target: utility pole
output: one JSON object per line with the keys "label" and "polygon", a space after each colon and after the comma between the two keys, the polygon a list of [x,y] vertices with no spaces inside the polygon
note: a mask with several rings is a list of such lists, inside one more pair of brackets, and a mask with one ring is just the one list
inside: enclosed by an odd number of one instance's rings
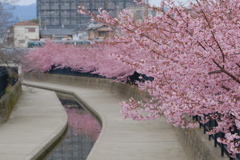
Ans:
{"label": "utility pole", "polygon": [[38,19],[39,17],[39,24],[40,30],[42,30],[42,26],[40,13]]}
{"label": "utility pole", "polygon": [[[42,30],[42,26],[41,17],[41,8],[40,10],[41,5],[37,5],[37,12],[39,23],[39,29]],[[37,0],[37,4],[40,4],[42,2],[39,0]]]}

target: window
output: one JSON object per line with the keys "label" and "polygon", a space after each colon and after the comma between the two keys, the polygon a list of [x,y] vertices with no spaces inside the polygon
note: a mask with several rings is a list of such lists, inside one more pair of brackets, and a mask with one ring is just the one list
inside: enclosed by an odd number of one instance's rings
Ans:
{"label": "window", "polygon": [[42,21],[48,22],[49,20],[49,18],[46,18],[42,19]]}
{"label": "window", "polygon": [[98,36],[101,37],[105,37],[106,33],[105,31],[98,31]]}
{"label": "window", "polygon": [[64,6],[69,6],[70,5],[69,2],[62,2],[61,5]]}
{"label": "window", "polygon": [[28,32],[35,32],[35,28],[28,28]]}

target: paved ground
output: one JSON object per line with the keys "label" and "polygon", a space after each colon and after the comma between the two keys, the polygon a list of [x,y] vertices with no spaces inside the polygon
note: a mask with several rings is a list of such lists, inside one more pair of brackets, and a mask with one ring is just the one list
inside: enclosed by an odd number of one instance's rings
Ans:
{"label": "paved ground", "polygon": [[[105,90],[101,90],[76,87],[77,86],[60,85],[56,84],[25,81],[25,83],[40,87],[44,87],[55,90],[69,91],[73,92],[98,113],[102,119],[103,127],[101,133],[90,154],[87,160],[170,160],[174,159],[183,160],[187,159],[183,149],[177,138],[176,134],[171,125],[167,124],[165,118],[152,121],[134,121],[129,119],[125,120],[121,117],[119,103],[122,99],[116,95]],[[51,92],[49,92],[33,89],[36,90],[43,95],[38,95],[39,99],[33,96],[33,94],[25,91],[18,104],[17,109],[8,123],[0,128],[0,160],[9,160],[7,159],[2,159],[2,154],[10,155],[17,150],[18,154],[21,155],[26,151],[21,151],[24,147],[27,140],[31,141],[33,143],[25,148],[32,152],[37,151],[37,146],[33,150],[31,145],[41,142],[47,139],[40,139],[46,132],[53,132],[57,131],[49,126],[55,126],[53,121],[51,125],[47,123],[49,119],[45,117],[49,114],[56,116],[55,120],[59,117],[59,121],[56,121],[56,125],[63,122],[66,118],[59,106],[58,102],[54,108],[53,100],[55,104],[56,97],[50,98]],[[17,144],[13,146],[9,145],[9,141],[2,136],[2,132],[6,133],[5,137],[11,139],[12,135],[17,140],[12,142]],[[32,117],[39,112],[40,109],[44,114],[39,115],[38,114],[39,120],[42,115],[42,123],[36,122],[38,118]],[[24,122],[13,118],[18,115],[27,119]],[[29,103],[34,103],[37,107],[28,106]],[[29,115],[27,109],[31,109],[33,115]],[[49,102],[51,106],[42,108],[43,103],[47,106]],[[38,130],[40,135],[35,135],[34,130]],[[55,108],[57,109],[53,113],[49,111]],[[1,149],[8,148],[4,153]],[[11,127],[15,122],[17,127]],[[34,124],[28,126],[24,123]],[[12,130],[6,130],[11,128],[15,128]],[[26,137],[25,141],[21,137]],[[21,160],[23,158],[17,158],[17,160]],[[15,141],[24,141],[22,143]],[[45,92],[49,94],[45,96]],[[1,142],[5,139],[5,143]],[[27,134],[30,134],[29,139]],[[21,133],[15,133],[19,131]]]}
{"label": "paved ground", "polygon": [[0,160],[33,160],[37,157],[43,152],[45,148],[49,146],[51,141],[55,139],[64,131],[67,124],[67,115],[56,95],[54,92],[45,90],[23,87],[23,93],[20,98],[9,120],[4,124],[0,126]]}

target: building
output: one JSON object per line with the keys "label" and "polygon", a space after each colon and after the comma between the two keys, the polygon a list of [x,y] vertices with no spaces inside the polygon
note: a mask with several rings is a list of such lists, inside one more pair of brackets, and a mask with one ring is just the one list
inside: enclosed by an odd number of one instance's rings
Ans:
{"label": "building", "polygon": [[17,47],[21,48],[23,47],[27,47],[28,40],[29,41],[38,41],[39,39],[39,25],[36,23],[29,21],[24,21],[17,23],[7,29],[7,32],[5,36],[5,44],[9,47]]}
{"label": "building", "polygon": [[87,30],[88,35],[88,39],[90,40],[94,40],[99,39],[101,40],[111,36],[111,33],[113,33],[113,30],[109,27],[103,24],[99,23],[91,23],[86,30]]}
{"label": "building", "polygon": [[77,10],[79,5],[84,5],[85,9],[87,9],[92,12],[97,13],[99,8],[105,9],[109,12],[110,16],[116,17],[118,12],[119,11],[127,7],[132,6],[137,6],[137,4],[131,0],[37,0],[37,16],[40,22],[44,22],[42,23],[46,26],[41,26],[39,27],[50,29],[54,28],[62,29],[66,28],[67,29],[77,29],[82,27],[83,26],[88,26],[88,25],[90,21],[90,17],[89,15],[85,15],[79,14]]}
{"label": "building", "polygon": [[58,40],[71,40],[72,38],[72,33],[76,30],[74,29],[61,29],[55,28],[57,29],[47,29],[41,30],[41,39],[45,39]]}
{"label": "building", "polygon": [[87,41],[88,39],[88,33],[85,27],[84,28],[80,28],[76,30],[72,33],[72,40],[78,40]]}

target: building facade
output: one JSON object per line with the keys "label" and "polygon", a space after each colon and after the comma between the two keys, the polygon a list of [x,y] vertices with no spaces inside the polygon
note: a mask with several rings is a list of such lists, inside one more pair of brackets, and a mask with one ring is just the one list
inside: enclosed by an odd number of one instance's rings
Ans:
{"label": "building facade", "polygon": [[5,36],[5,44],[9,47],[26,48],[28,43],[28,41],[39,41],[39,25],[36,23],[29,21],[24,21],[17,23],[7,29],[7,32]]}
{"label": "building facade", "polygon": [[87,26],[89,24],[90,20],[90,16],[88,15],[84,15],[80,14],[77,10],[79,5],[84,5],[84,8],[87,9],[92,12],[97,13],[98,13],[98,9],[101,8],[107,10],[110,15],[111,16],[116,17],[118,12],[121,10],[130,6],[137,6],[137,4],[131,0],[37,0],[37,16],[40,21],[45,26],[40,26],[40,27],[49,29],[60,28],[77,29],[83,26]]}
{"label": "building facade", "polygon": [[109,27],[105,25],[100,23],[96,23],[96,24],[93,23],[89,25],[87,29],[86,29],[88,34],[88,38],[89,40],[93,40],[97,39],[102,40],[106,38],[111,36],[113,32],[113,30]]}

